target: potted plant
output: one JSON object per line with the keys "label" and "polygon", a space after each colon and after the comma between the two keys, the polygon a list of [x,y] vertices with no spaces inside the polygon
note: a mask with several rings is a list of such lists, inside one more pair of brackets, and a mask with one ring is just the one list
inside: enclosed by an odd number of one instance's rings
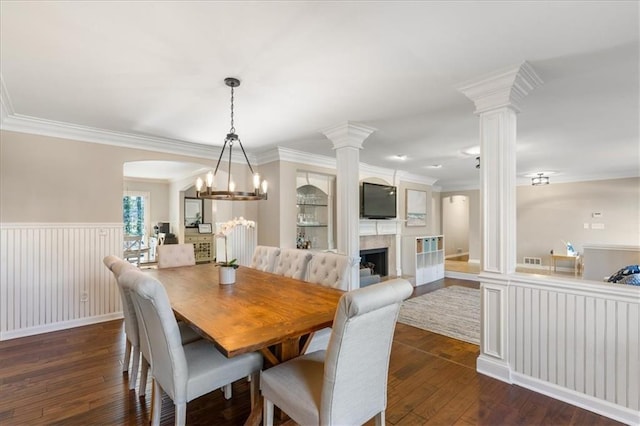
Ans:
{"label": "potted plant", "polygon": [[236,270],[239,266],[236,258],[229,260],[227,244],[227,236],[238,226],[244,226],[248,228],[255,228],[255,222],[241,217],[239,218],[235,218],[220,225],[215,235],[218,238],[224,238],[225,257],[225,261],[216,261],[216,265],[220,267],[219,272],[219,284],[225,285],[235,283],[236,274]]}

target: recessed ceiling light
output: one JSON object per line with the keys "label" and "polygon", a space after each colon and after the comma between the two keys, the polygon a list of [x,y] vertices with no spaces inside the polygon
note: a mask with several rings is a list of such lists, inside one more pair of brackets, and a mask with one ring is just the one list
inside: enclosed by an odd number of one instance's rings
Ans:
{"label": "recessed ceiling light", "polygon": [[480,146],[472,146],[462,150],[462,153],[468,155],[472,156],[476,156],[480,154]]}
{"label": "recessed ceiling light", "polygon": [[407,159],[407,156],[403,154],[397,154],[399,155],[394,155],[393,158],[397,160],[404,161]]}
{"label": "recessed ceiling light", "polygon": [[434,164],[425,166],[427,168],[434,169],[438,169],[442,168],[442,164]]}

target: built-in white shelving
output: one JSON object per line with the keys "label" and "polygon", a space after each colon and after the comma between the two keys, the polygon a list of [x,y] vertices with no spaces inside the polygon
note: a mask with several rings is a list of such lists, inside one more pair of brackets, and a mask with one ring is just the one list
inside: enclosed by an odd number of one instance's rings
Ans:
{"label": "built-in white shelving", "polygon": [[428,283],[444,278],[444,237],[440,235],[438,236],[409,236],[403,237],[402,250],[402,269],[404,274],[410,275],[414,275],[414,284],[416,286]]}

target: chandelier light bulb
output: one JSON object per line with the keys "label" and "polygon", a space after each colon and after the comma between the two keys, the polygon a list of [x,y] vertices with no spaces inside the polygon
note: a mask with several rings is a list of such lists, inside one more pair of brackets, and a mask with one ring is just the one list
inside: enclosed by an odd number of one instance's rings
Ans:
{"label": "chandelier light bulb", "polygon": [[230,192],[234,192],[235,190],[235,183],[231,178],[228,184],[228,191]]}
{"label": "chandelier light bulb", "polygon": [[253,177],[253,181],[254,189],[257,190],[260,188],[260,177],[259,173],[255,173]]}
{"label": "chandelier light bulb", "polygon": [[196,189],[199,193],[201,190],[203,185],[203,181],[199,176],[196,181]]}
{"label": "chandelier light bulb", "polygon": [[267,193],[268,185],[267,181],[265,180],[263,180],[262,183],[262,191],[265,195]]}
{"label": "chandelier light bulb", "polygon": [[214,187],[213,186],[214,178],[213,172],[209,171],[206,176],[207,187],[210,188]]}

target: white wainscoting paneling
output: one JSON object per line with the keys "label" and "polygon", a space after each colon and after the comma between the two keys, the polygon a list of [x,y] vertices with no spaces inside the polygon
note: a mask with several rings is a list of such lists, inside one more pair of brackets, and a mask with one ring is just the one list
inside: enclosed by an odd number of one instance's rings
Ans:
{"label": "white wainscoting paneling", "polygon": [[637,287],[620,285],[566,282],[549,282],[512,278],[509,284],[509,308],[510,318],[509,361],[513,382],[630,424],[638,423],[640,419],[640,298]]}
{"label": "white wainscoting paneling", "polygon": [[122,223],[10,223],[2,223],[0,227],[0,340],[8,339],[47,332],[121,317],[121,302],[117,287],[112,275],[102,262],[103,258],[110,254],[122,256]]}
{"label": "white wainscoting paneling", "polygon": [[602,399],[638,410],[638,379],[627,375],[627,367],[638,365],[639,303],[592,296],[578,292],[557,291],[552,288],[533,288],[526,286],[513,286],[510,296],[515,313],[515,338],[511,343],[512,365],[517,372]]}

